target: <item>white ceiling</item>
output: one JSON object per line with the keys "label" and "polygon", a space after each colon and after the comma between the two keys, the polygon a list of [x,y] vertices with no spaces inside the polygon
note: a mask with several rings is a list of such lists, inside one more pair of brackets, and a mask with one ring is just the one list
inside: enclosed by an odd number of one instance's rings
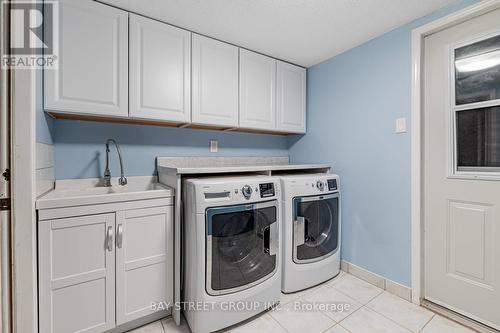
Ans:
{"label": "white ceiling", "polygon": [[455,1],[453,0],[100,0],[100,1],[169,23],[281,59],[307,67],[314,65],[415,19],[430,13]]}

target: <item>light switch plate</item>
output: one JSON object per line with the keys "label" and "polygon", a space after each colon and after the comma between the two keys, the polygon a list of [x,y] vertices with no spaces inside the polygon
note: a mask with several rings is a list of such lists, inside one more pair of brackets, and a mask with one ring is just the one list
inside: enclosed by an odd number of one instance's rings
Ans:
{"label": "light switch plate", "polygon": [[217,153],[218,151],[218,140],[213,139],[211,140],[210,140],[209,144],[210,152],[213,153]]}
{"label": "light switch plate", "polygon": [[406,119],[407,118],[398,118],[397,120],[396,118],[395,132],[398,133],[405,133],[407,132]]}

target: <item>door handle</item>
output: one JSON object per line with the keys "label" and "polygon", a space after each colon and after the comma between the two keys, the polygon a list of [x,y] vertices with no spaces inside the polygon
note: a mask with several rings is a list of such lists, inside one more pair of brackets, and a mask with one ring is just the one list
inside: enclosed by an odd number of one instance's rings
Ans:
{"label": "door handle", "polygon": [[271,224],[264,229],[263,233],[264,249],[264,253],[265,253],[271,256],[275,255],[278,253],[279,245],[279,234],[278,225],[277,221]]}
{"label": "door handle", "polygon": [[111,252],[113,249],[113,230],[112,226],[109,226],[107,229],[106,244],[107,250]]}
{"label": "door handle", "polygon": [[279,235],[278,222],[276,221],[271,224],[270,229],[270,250],[269,254],[272,256],[278,254],[279,246]]}
{"label": "door handle", "polygon": [[297,218],[294,222],[294,245],[295,247],[301,245],[305,243],[305,218],[301,216],[297,216]]}
{"label": "door handle", "polygon": [[122,248],[123,240],[123,225],[121,224],[119,224],[117,228],[116,243],[117,248]]}
{"label": "door handle", "polygon": [[263,237],[264,249],[264,253],[269,254],[270,254],[271,239],[270,238],[270,228],[268,225],[263,231]]}

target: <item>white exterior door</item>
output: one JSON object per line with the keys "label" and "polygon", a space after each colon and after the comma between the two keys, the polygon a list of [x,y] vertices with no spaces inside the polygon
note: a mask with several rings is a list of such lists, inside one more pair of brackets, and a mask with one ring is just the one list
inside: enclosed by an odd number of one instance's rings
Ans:
{"label": "white exterior door", "polygon": [[278,130],[286,132],[297,133],[306,133],[306,69],[301,67],[278,61],[277,66],[277,102],[278,124]]}
{"label": "white exterior door", "polygon": [[239,98],[239,123],[241,128],[245,128],[267,130],[272,130],[276,129],[276,60],[272,58],[253,52],[244,49],[240,49]]}
{"label": "white exterior door", "polygon": [[168,122],[190,122],[191,118],[190,96],[191,62],[191,33],[187,31],[150,19],[136,15],[130,13],[130,116],[134,118],[142,118],[167,121]]}
{"label": "white exterior door", "polygon": [[496,10],[431,35],[425,39],[424,138],[424,165],[425,270],[425,299],[500,330],[500,36],[500,10]]}
{"label": "white exterior door", "polygon": [[238,47],[202,36],[193,34],[192,39],[192,72],[192,122],[196,124],[209,125],[224,127],[238,127]]}
{"label": "white exterior door", "polygon": [[123,211],[117,212],[116,230],[117,228],[116,243],[116,300],[117,326],[122,324],[153,313],[151,303],[158,303],[167,304],[173,302],[173,292],[172,288],[173,282],[173,218],[172,214],[173,210],[171,206],[158,207]]}
{"label": "white exterior door", "polygon": [[124,11],[92,1],[68,0],[61,0],[59,10],[59,41],[60,57],[58,61],[58,70],[44,70],[45,83],[44,88],[45,97],[44,102],[46,111],[58,111],[103,116],[128,116],[128,13]]}
{"label": "white exterior door", "polygon": [[115,254],[113,238],[115,221],[115,214],[102,214],[96,215],[43,221],[39,221],[39,311],[40,333],[68,333],[75,332],[96,333],[111,329],[115,326]]}

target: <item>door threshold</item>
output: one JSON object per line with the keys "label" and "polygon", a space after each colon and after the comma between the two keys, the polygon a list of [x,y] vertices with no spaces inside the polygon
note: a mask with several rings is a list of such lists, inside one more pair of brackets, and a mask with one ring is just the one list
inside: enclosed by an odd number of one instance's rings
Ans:
{"label": "door threshold", "polygon": [[499,333],[500,331],[493,328],[489,326],[467,317],[454,311],[442,306],[425,299],[421,300],[421,306],[422,306],[440,315],[457,322],[462,325],[482,333]]}

